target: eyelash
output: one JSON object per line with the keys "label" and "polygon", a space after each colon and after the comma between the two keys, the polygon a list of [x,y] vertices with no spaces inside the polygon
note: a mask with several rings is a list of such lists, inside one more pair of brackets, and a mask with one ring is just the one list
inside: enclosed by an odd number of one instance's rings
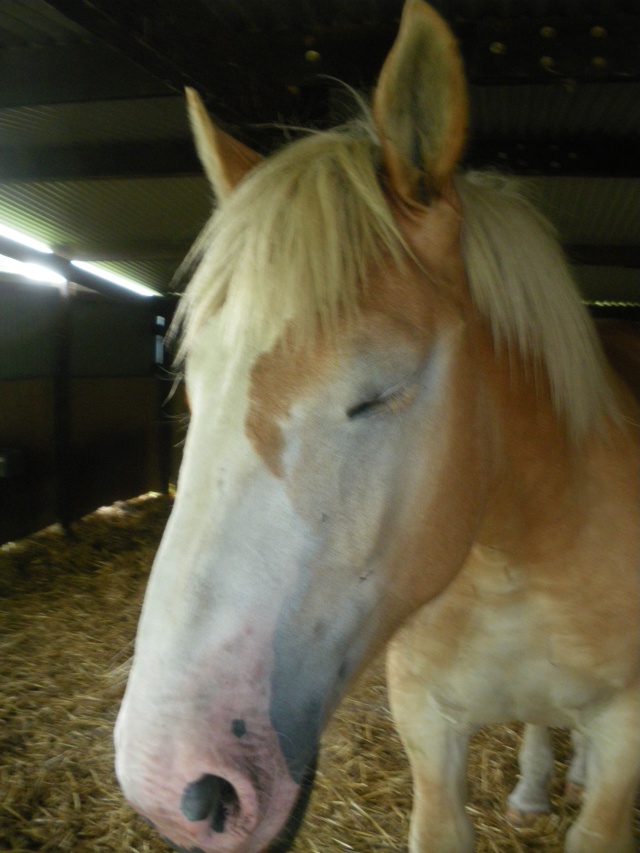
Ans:
{"label": "eyelash", "polygon": [[372,415],[383,410],[393,413],[399,411],[412,402],[415,396],[415,385],[403,386],[395,390],[374,399],[360,403],[347,410],[347,418],[354,419]]}

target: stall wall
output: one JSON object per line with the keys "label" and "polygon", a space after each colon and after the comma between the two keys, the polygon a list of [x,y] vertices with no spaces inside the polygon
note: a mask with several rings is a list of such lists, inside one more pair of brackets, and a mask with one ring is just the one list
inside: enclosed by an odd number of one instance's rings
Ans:
{"label": "stall wall", "polygon": [[0,282],[0,453],[4,453],[7,460],[4,476],[0,477],[0,542],[40,528],[56,520],[55,425],[56,346],[60,313],[60,295],[56,290],[43,286]]}
{"label": "stall wall", "polygon": [[86,293],[66,295],[58,289],[15,281],[0,282],[0,453],[9,451],[12,461],[0,477],[0,543],[25,535],[56,521],[66,524],[96,507],[152,490],[163,490],[167,488],[171,437],[161,404],[163,392],[159,378],[156,317],[159,310],[157,300],[116,301]]}

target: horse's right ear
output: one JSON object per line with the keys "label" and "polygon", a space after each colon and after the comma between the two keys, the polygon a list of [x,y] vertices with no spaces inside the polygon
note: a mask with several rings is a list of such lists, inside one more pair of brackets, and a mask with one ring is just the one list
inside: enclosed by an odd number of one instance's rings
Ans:
{"label": "horse's right ear", "polygon": [[247,173],[263,159],[259,154],[228,135],[214,124],[197,92],[187,86],[185,90],[188,106],[188,112],[198,155],[217,198],[221,201],[227,198]]}

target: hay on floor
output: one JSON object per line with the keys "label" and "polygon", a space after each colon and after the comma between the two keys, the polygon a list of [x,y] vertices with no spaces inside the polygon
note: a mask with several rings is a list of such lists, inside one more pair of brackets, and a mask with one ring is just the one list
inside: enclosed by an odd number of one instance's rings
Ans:
{"label": "hay on floor", "polygon": [[[124,685],[147,574],[170,508],[170,499],[155,497],[128,502],[94,514],[76,524],[71,538],[54,528],[0,550],[0,852],[7,853],[34,851],[69,851],[85,853],[163,853],[168,849],[125,805],[114,778],[112,732]],[[309,813],[295,848],[296,853],[378,853],[406,853],[411,787],[408,765],[390,720],[380,662],[341,707],[324,738],[323,756]],[[470,813],[477,827],[479,853],[511,851],[561,851],[563,835],[575,812],[561,797],[562,777],[567,756],[567,737],[556,734],[558,770],[553,792],[553,814],[540,818],[533,827],[515,832],[503,818],[504,799],[515,782],[519,729],[495,726],[473,740],[470,763]]]}

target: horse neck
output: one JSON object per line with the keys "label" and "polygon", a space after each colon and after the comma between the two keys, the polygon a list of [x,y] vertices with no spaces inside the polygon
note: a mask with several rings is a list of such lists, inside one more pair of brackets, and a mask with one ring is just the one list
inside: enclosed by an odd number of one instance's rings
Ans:
{"label": "horse neck", "polygon": [[583,451],[568,435],[566,427],[555,411],[548,383],[542,368],[506,349],[497,349],[485,336],[483,367],[487,400],[487,446],[490,459],[486,508],[479,538],[482,544],[521,556],[560,546],[558,539],[576,534],[568,520],[576,517],[575,509],[584,480]]}

